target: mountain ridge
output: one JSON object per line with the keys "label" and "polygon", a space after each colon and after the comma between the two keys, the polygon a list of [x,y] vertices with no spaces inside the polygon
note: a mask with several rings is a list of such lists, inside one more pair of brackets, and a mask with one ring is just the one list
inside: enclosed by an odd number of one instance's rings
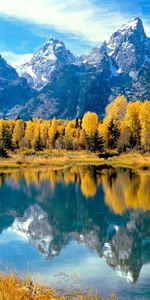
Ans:
{"label": "mountain ridge", "polygon": [[[113,33],[109,40],[104,42],[100,48],[93,48],[89,54],[78,57],[66,49],[65,44],[57,39],[51,38],[32,56],[30,60],[17,68],[16,77],[18,81],[24,81],[23,88],[26,84],[26,89],[28,93],[24,95],[25,99],[15,100],[12,106],[10,105],[2,110],[1,115],[6,118],[17,118],[18,115],[24,119],[28,119],[32,117],[37,117],[45,119],[56,117],[61,118],[71,118],[80,117],[88,110],[96,112],[100,116],[104,115],[106,105],[118,95],[124,94],[129,101],[133,101],[139,98],[143,100],[150,98],[150,39],[146,36],[141,18],[136,17],[120,27],[115,33]],[[4,74],[3,77],[9,76]]]}

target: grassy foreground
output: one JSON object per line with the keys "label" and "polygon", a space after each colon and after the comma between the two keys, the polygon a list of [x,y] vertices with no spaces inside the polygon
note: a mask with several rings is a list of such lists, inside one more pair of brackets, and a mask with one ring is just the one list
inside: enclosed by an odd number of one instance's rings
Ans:
{"label": "grassy foreground", "polygon": [[76,151],[54,150],[48,150],[37,152],[33,150],[22,150],[18,151],[9,153],[9,158],[0,158],[0,168],[9,168],[32,167],[38,167],[42,166],[57,167],[65,167],[70,166],[74,164],[88,165],[102,165],[107,164],[116,167],[142,168],[150,168],[150,154],[145,154],[143,155],[139,153],[133,152],[126,154],[122,154],[119,156],[114,156],[107,159],[101,158],[98,157],[98,154],[85,151]]}
{"label": "grassy foreground", "polygon": [[[90,294],[88,295],[78,295],[80,294],[74,295],[76,294],[72,295],[71,294],[64,296],[56,296],[55,290],[45,287],[33,282],[32,280],[28,278],[24,279],[20,279],[15,275],[14,274],[10,275],[5,275],[1,274],[0,277],[0,300],[63,300],[67,299],[74,300],[100,300],[105,299],[98,296]],[[115,295],[111,295],[108,300],[117,300],[117,298]]]}

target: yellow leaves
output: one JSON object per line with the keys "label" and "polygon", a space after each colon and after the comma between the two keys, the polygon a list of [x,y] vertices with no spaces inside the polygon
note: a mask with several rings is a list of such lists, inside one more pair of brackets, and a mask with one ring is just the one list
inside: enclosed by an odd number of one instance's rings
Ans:
{"label": "yellow leaves", "polygon": [[81,129],[80,128],[79,134],[78,143],[81,149],[85,149],[86,143],[86,138],[85,131]]}
{"label": "yellow leaves", "polygon": [[85,140],[86,136],[85,135],[85,131],[78,127],[76,127],[76,120],[71,120],[73,121],[68,121],[65,128],[65,140],[66,148],[75,149],[73,150],[79,149],[83,147],[85,147]]}
{"label": "yellow leaves", "polygon": [[127,109],[125,119],[125,120],[128,125],[130,129],[133,134],[134,135],[138,137],[138,133],[140,130],[140,126],[139,115],[141,103],[140,101],[135,101],[137,102],[129,103],[128,102]]}
{"label": "yellow leaves", "polygon": [[150,150],[150,103],[149,101],[145,101],[145,102],[141,104],[139,115],[140,122],[141,128],[141,143],[145,150]]}
{"label": "yellow leaves", "polygon": [[117,176],[116,177],[113,181],[109,182],[109,176],[106,174],[102,179],[105,196],[105,201],[106,203],[116,214],[121,215],[125,210],[130,209],[141,209],[144,211],[150,210],[150,200],[149,196],[150,190],[150,176],[144,173],[135,174],[132,177],[128,170],[125,172],[118,172]]}
{"label": "yellow leaves", "polygon": [[27,121],[26,124],[25,134],[25,138],[27,142],[29,147],[31,147],[31,143],[34,137],[34,125],[33,121]]}
{"label": "yellow leaves", "polygon": [[104,140],[105,142],[107,139],[107,128],[108,130],[107,125],[105,122],[103,122],[99,124],[98,128],[98,132],[99,136],[101,136]]}
{"label": "yellow leaves", "polygon": [[86,112],[82,120],[82,127],[85,131],[88,136],[91,136],[97,131],[98,127],[98,117],[96,113],[91,112],[87,112],[87,114]]}
{"label": "yellow leaves", "polygon": [[[103,140],[105,150],[116,148],[121,151],[125,151],[134,148],[149,151],[150,149],[150,102],[146,101],[143,103],[139,101],[128,103],[124,96],[118,96],[114,101],[107,106],[106,111],[106,115],[103,121],[99,121],[97,114],[93,112],[86,112],[83,117],[83,119],[63,120],[54,118],[51,120],[43,120],[35,118],[29,121],[25,122],[21,120],[0,120],[0,146],[4,147],[4,141],[6,137],[7,149],[12,149],[9,144],[13,144],[14,148],[33,148],[37,151],[46,148],[51,148],[71,150],[86,149],[92,150],[91,144],[94,144],[93,137],[96,137],[95,142],[95,148],[92,149],[100,150],[98,142],[98,135]],[[12,141],[8,144],[8,139]]]}
{"label": "yellow leaves", "polygon": [[108,147],[109,141],[112,137],[113,136],[110,136],[108,128],[109,128],[109,124],[113,121],[113,123],[119,131],[122,121],[125,118],[127,105],[127,101],[124,96],[118,96],[117,98],[106,107],[106,115],[102,123],[100,125],[99,123],[98,131],[99,133],[103,138],[106,144],[106,147]]}
{"label": "yellow leaves", "polygon": [[48,138],[48,132],[50,125],[50,121],[44,121],[41,123],[40,130],[40,134],[43,146],[46,147],[46,143]]}
{"label": "yellow leaves", "polygon": [[3,138],[3,131],[4,123],[5,121],[1,119],[0,120],[0,140],[4,139]]}
{"label": "yellow leaves", "polygon": [[120,121],[124,118],[126,113],[127,101],[124,96],[118,96],[117,98],[106,107],[106,115],[105,122],[108,123],[109,123],[112,118],[114,122],[119,123],[120,123]]}
{"label": "yellow leaves", "polygon": [[57,132],[57,121],[54,117],[51,123],[51,127],[50,125],[48,132],[48,136],[51,141],[53,141],[55,136]]}
{"label": "yellow leaves", "polygon": [[15,147],[19,147],[22,139],[24,135],[24,122],[21,120],[16,120],[15,125],[13,132],[13,138],[12,136],[13,143]]}
{"label": "yellow leaves", "polygon": [[[82,166],[76,166],[78,165],[62,169],[54,170],[50,168],[45,168],[45,171],[41,170],[37,168],[29,169],[31,168],[26,168],[18,170],[13,170],[13,172],[7,174],[7,178],[9,178],[16,183],[20,181],[23,176],[27,186],[33,184],[38,187],[44,180],[50,183],[51,190],[55,190],[56,184],[61,183],[69,186],[69,184],[76,184],[80,185],[81,191],[85,198],[93,198],[96,194],[99,186],[102,186],[104,193],[104,198],[106,205],[110,207],[116,214],[120,215],[128,209],[140,209],[144,211],[150,210],[150,173],[148,170],[147,172],[139,170],[138,172],[134,172],[128,169],[115,169],[102,169],[101,172],[96,172],[96,169],[92,169]],[[42,201],[46,199],[41,196],[37,201]],[[2,182],[3,178],[0,176],[0,185]]]}
{"label": "yellow leaves", "polygon": [[68,121],[68,122],[65,128],[65,135],[67,138],[67,140],[68,138],[71,142],[74,136],[75,130],[75,120],[71,120],[73,121]]}
{"label": "yellow leaves", "polygon": [[82,177],[81,178],[81,190],[83,194],[86,198],[93,197],[95,196],[97,188],[95,183],[93,179],[88,172]]}

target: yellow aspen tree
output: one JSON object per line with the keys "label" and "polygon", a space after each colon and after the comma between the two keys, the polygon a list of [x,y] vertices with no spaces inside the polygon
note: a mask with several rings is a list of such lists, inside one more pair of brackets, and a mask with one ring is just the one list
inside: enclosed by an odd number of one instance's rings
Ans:
{"label": "yellow aspen tree", "polygon": [[133,146],[140,145],[140,131],[141,127],[140,122],[139,115],[141,103],[140,101],[135,101],[137,102],[129,103],[128,103],[126,111],[125,121],[129,128],[131,132],[131,134]]}
{"label": "yellow aspen tree", "polygon": [[107,124],[105,122],[101,122],[100,124],[99,122],[98,129],[98,134],[100,138],[101,136],[104,142],[104,149],[105,149],[108,142],[107,128]]}
{"label": "yellow aspen tree", "polygon": [[146,151],[149,151],[150,149],[150,101],[145,101],[145,102],[141,104],[139,115],[140,122],[141,128],[141,144]]}
{"label": "yellow aspen tree", "polygon": [[43,121],[41,124],[40,133],[43,147],[45,148],[46,146],[47,141],[48,137],[48,132],[50,125],[50,121]]}
{"label": "yellow aspen tree", "polygon": [[93,135],[97,131],[98,127],[98,117],[96,113],[90,112],[88,112],[84,114],[82,121],[82,127],[85,131],[86,133],[89,137]]}
{"label": "yellow aspen tree", "polygon": [[0,140],[2,143],[3,136],[4,122],[4,120],[2,118],[0,121]]}
{"label": "yellow aspen tree", "polygon": [[130,147],[131,131],[129,126],[126,120],[124,120],[126,119],[122,120],[120,127],[120,135],[118,143],[118,150],[121,152],[126,151],[129,147],[130,149]]}
{"label": "yellow aspen tree", "polygon": [[79,146],[81,149],[85,149],[86,145],[86,135],[84,130],[82,129],[80,129],[80,133],[78,141],[79,145]]}
{"label": "yellow aspen tree", "polygon": [[32,143],[34,136],[34,122],[32,121],[27,121],[26,124],[25,135],[25,139],[27,143],[27,145],[30,149],[32,147]]}
{"label": "yellow aspen tree", "polygon": [[107,105],[106,109],[106,113],[105,122],[109,123],[111,120],[112,118],[114,123],[117,123],[117,125],[120,125],[121,120],[124,119],[126,113],[127,103],[128,103],[125,97],[123,96],[118,96],[115,100],[108,105]]}
{"label": "yellow aspen tree", "polygon": [[14,130],[13,129],[13,134],[12,138],[13,144],[15,148],[19,148],[20,146],[20,144],[24,135],[24,122],[22,120],[18,119],[17,121],[16,119]]}
{"label": "yellow aspen tree", "polygon": [[65,144],[67,149],[73,149],[73,140],[75,136],[75,120],[71,120],[73,121],[68,121],[68,122],[65,128]]}
{"label": "yellow aspen tree", "polygon": [[53,147],[54,147],[56,135],[58,131],[58,119],[57,121],[54,117],[53,120],[52,119],[51,124],[48,131],[48,146]]}

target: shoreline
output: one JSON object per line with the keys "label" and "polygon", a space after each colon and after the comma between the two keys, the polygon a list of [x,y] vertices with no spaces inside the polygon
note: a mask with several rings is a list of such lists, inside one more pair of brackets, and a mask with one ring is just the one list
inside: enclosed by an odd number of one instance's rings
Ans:
{"label": "shoreline", "polygon": [[[0,296],[5,300],[13,300],[17,299],[28,300],[66,300],[70,299],[71,300],[101,300],[105,298],[95,294],[93,294],[90,292],[86,294],[81,292],[75,292],[60,290],[55,289],[50,287],[44,286],[38,283],[33,281],[29,276],[26,276],[22,278],[20,278],[15,274],[6,275],[4,274],[0,274]],[[104,299],[108,300],[116,300],[119,298],[114,294],[112,294],[106,298]]]}
{"label": "shoreline", "polygon": [[9,152],[9,158],[0,158],[0,169],[9,169],[28,168],[26,167],[33,168],[41,167],[58,168],[66,168],[73,165],[99,165],[97,166],[105,165],[115,167],[119,167],[139,169],[150,169],[150,154],[145,154],[143,155],[139,153],[133,152],[126,154],[122,154],[118,156],[113,156],[107,159],[101,158],[98,157],[98,154],[85,151],[76,151],[54,150],[44,151],[32,153],[25,151],[24,153],[20,152]]}

